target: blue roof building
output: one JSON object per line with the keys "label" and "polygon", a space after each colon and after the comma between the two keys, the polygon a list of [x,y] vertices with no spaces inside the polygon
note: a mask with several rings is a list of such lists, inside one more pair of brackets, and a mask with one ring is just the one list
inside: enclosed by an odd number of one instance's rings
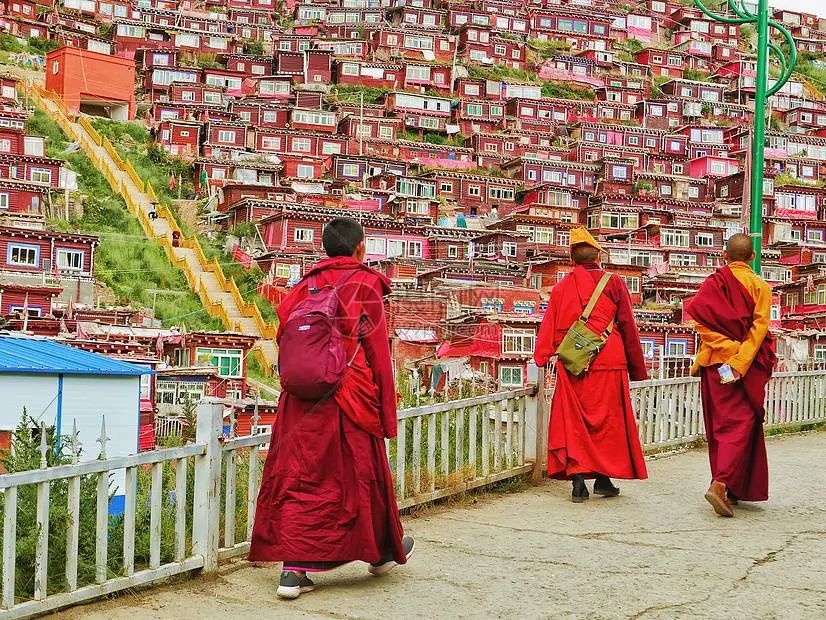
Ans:
{"label": "blue roof building", "polygon": [[[81,350],[42,338],[0,333],[0,394],[2,398],[0,409],[0,430],[12,430],[18,426],[24,409],[36,422],[55,427],[60,435],[69,435],[75,423],[82,450],[81,461],[98,458],[101,421],[105,416],[107,437],[106,453],[108,457],[131,455],[138,452],[141,376],[153,373],[149,368],[109,358],[102,355]],[[115,487],[119,487],[122,481],[113,480]]]}

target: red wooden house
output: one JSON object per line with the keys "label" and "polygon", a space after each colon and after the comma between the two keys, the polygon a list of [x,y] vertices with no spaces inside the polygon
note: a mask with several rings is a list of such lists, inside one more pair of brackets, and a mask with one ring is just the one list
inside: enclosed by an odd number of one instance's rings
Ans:
{"label": "red wooden house", "polygon": [[405,67],[404,63],[383,62],[373,62],[336,58],[332,60],[333,81],[338,84],[360,85],[372,87],[393,89],[402,86]]}
{"label": "red wooden house", "polygon": [[244,123],[225,121],[212,120],[207,122],[204,128],[204,144],[203,155],[208,157],[213,156],[217,156],[220,153],[246,150],[248,126]]}
{"label": "red wooden house", "polygon": [[189,159],[196,157],[199,153],[201,123],[195,121],[179,120],[162,120],[155,131],[157,142],[171,155]]}
{"label": "red wooden house", "polygon": [[11,213],[42,214],[50,191],[50,186],[42,183],[35,183],[10,179],[0,179],[0,214]]}
{"label": "red wooden house", "polygon": [[494,132],[502,127],[505,121],[504,106],[499,102],[492,102],[488,100],[474,100],[462,99],[454,110],[454,121],[460,128],[461,134],[467,136],[477,133],[483,133]]}
{"label": "red wooden house", "polygon": [[0,282],[0,316],[8,316],[16,313],[22,317],[25,307],[30,317],[43,317],[52,315],[52,305],[55,299],[61,292],[61,287],[44,285],[25,285]]}
{"label": "red wooden house", "polygon": [[668,51],[651,48],[638,52],[635,56],[636,62],[649,67],[652,74],[659,76],[667,76],[675,78],[682,78],[687,64],[687,57],[685,53],[677,51]]}

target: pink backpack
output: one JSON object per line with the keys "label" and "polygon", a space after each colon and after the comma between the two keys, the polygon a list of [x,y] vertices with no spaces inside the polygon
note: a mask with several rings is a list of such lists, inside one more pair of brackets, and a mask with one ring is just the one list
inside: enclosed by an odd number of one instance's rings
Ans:
{"label": "pink backpack", "polygon": [[342,276],[335,284],[317,288],[315,276],[310,280],[307,297],[292,310],[283,327],[279,347],[279,359],[278,364],[281,386],[287,393],[305,400],[325,400],[335,392],[358,351],[361,343],[358,343],[352,357],[347,359],[345,340],[337,324],[339,309],[338,287],[356,272],[352,271]]}

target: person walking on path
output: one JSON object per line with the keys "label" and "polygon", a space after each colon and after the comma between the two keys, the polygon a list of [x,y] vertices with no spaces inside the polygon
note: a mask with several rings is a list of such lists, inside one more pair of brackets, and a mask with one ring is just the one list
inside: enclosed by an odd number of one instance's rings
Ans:
{"label": "person walking on path", "polygon": [[[384,440],[397,434],[397,396],[390,355],[383,298],[390,291],[388,279],[362,263],[366,252],[362,225],[349,218],[336,218],[326,225],[321,239],[328,258],[319,262],[288,294],[278,308],[279,367],[282,390],[258,497],[249,560],[284,563],[277,595],[291,600],[314,588],[306,573],[329,570],[353,561],[367,561],[370,574],[381,575],[407,561],[414,549],[414,540],[403,532]],[[325,383],[332,367],[334,378]]]}
{"label": "person walking on path", "polygon": [[[573,480],[572,500],[579,504],[590,496],[585,480],[595,478],[594,494],[611,497],[621,492],[610,479],[646,479],[647,471],[630,398],[629,380],[647,379],[647,371],[629,294],[624,282],[616,275],[607,274],[599,265],[599,256],[604,250],[583,226],[571,231],[571,257],[576,267],[552,289],[547,310],[539,330],[534,358],[538,367],[545,367],[554,355],[560,355],[555,363],[556,381],[551,406],[548,436],[548,475],[555,478]],[[594,334],[606,335],[600,350],[580,375],[569,372],[562,360],[566,336],[580,320]]]}
{"label": "person walking on path", "polygon": [[694,298],[687,303],[686,312],[694,324],[702,342],[691,372],[701,377],[701,393],[712,480],[705,497],[717,514],[726,517],[734,517],[733,505],[740,501],[765,501],[768,497],[768,467],[763,427],[766,388],[776,361],[774,338],[769,331],[772,297],[770,286],[752,271],[748,263],[754,258],[752,239],[746,234],[735,234],[727,242],[724,254],[726,265],[707,278]]}

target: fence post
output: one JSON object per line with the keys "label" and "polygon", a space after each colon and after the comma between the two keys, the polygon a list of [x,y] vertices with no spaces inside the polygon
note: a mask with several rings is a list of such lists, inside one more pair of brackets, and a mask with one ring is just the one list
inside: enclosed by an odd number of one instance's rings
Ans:
{"label": "fence post", "polygon": [[526,460],[533,461],[534,467],[532,478],[534,482],[541,482],[544,473],[547,431],[545,425],[547,405],[544,398],[545,368],[539,368],[538,372],[536,390],[535,394],[526,398],[525,432],[525,451]]}
{"label": "fence post", "polygon": [[221,467],[222,448],[220,440],[222,428],[223,405],[206,400],[199,405],[197,411],[196,443],[206,447],[205,454],[195,458],[193,510],[193,525],[192,544],[194,553],[202,555],[204,559],[203,573],[217,571],[218,560],[221,481]]}

